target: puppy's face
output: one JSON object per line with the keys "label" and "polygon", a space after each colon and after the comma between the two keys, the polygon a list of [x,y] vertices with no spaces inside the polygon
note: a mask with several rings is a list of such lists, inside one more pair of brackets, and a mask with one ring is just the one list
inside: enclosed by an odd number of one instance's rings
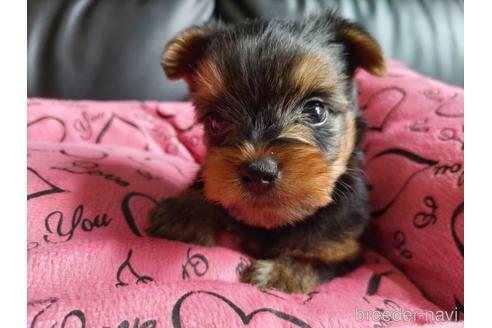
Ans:
{"label": "puppy's face", "polygon": [[168,77],[175,79],[184,78],[188,84],[200,120],[204,122],[209,151],[203,165],[204,195],[210,200],[220,203],[236,219],[253,226],[272,228],[302,220],[331,202],[336,180],[347,170],[347,163],[354,149],[357,136],[356,121],[357,109],[352,97],[353,91],[351,79],[357,67],[361,67],[376,75],[384,72],[384,61],[377,43],[361,29],[330,14],[304,22],[258,21],[232,26],[209,26],[195,27],[183,32],[168,44],[163,53],[162,63]]}

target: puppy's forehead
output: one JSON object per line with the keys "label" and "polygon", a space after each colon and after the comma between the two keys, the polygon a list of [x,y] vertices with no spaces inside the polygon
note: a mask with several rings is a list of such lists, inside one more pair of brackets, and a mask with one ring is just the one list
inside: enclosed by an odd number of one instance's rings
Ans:
{"label": "puppy's forehead", "polygon": [[343,83],[342,68],[339,61],[336,48],[323,47],[314,40],[307,39],[297,34],[274,30],[252,31],[243,34],[238,31],[233,31],[217,37],[212,42],[204,59],[198,68],[197,79],[197,91],[194,97],[205,101],[220,102],[226,107],[232,107],[236,110],[246,111],[252,114],[262,111],[273,112],[278,111],[280,116],[284,111],[289,111],[305,98],[311,96],[336,94],[341,92]]}

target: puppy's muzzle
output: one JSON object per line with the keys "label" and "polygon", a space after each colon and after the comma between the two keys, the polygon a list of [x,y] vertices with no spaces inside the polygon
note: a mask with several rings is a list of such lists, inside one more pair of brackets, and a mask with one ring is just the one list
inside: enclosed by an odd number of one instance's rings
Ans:
{"label": "puppy's muzzle", "polygon": [[240,172],[241,182],[244,187],[251,192],[258,194],[266,191],[273,187],[275,183],[280,177],[280,169],[278,164],[272,157],[261,157],[261,158],[243,163],[240,168]]}

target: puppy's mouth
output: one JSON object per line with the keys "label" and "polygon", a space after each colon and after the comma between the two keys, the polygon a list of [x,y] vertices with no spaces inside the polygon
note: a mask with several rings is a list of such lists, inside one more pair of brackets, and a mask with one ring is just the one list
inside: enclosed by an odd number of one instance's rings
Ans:
{"label": "puppy's mouth", "polygon": [[[275,186],[273,186],[265,191],[255,192],[247,189],[243,187],[242,197],[240,202],[245,206],[249,206],[254,207],[265,209],[273,209],[277,208],[282,207],[285,200],[283,200],[277,191]],[[275,182],[276,185],[280,182]]]}
{"label": "puppy's mouth", "polygon": [[304,219],[315,212],[319,208],[327,205],[332,200],[331,195],[337,177],[335,171],[324,155],[317,147],[303,144],[287,144],[268,147],[255,147],[251,145],[246,145],[239,147],[228,147],[212,148],[204,162],[202,175],[205,183],[204,192],[206,198],[219,203],[228,210],[232,217],[249,225],[270,228],[291,224]]}

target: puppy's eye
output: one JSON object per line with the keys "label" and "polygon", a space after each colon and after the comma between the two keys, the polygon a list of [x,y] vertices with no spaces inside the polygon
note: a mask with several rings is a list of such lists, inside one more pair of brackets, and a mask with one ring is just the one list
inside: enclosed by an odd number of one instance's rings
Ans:
{"label": "puppy's eye", "polygon": [[311,100],[306,103],[303,108],[303,113],[310,124],[315,125],[320,125],[324,123],[326,121],[328,114],[325,104],[320,101],[316,100]]}
{"label": "puppy's eye", "polygon": [[215,136],[219,136],[225,133],[226,131],[226,127],[227,125],[216,118],[212,117],[208,117],[205,123],[208,130],[211,135]]}

